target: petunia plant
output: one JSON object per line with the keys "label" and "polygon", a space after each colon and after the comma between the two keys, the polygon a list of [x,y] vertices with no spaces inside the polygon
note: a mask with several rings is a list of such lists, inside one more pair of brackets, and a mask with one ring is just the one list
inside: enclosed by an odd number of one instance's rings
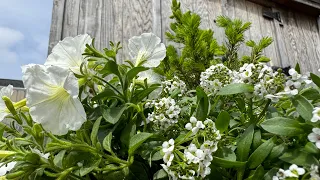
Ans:
{"label": "petunia plant", "polygon": [[[212,30],[199,30],[200,17],[194,13],[181,11],[179,2],[172,0],[173,17],[172,30],[167,35],[169,40],[182,44],[183,49],[178,49],[173,46],[166,47],[154,33],[144,33],[128,40],[129,52],[122,52],[120,43],[110,42],[110,46],[101,51],[95,48],[93,39],[87,34],[66,38],[56,45],[44,64],[30,64],[22,67],[23,75],[22,79],[26,89],[26,98],[18,102],[12,102],[13,87],[10,85],[0,90],[0,160],[0,179],[39,179],[102,180],[137,179],[142,180],[189,179],[254,180],[258,179],[275,180],[281,179],[290,180],[306,179],[319,180],[320,136],[320,77],[314,73],[302,73],[298,64],[286,72],[279,68],[273,68],[268,65],[269,60],[262,50],[272,43],[271,37],[265,37],[259,42],[244,39],[243,33],[250,28],[250,23],[234,20],[221,16],[217,19],[218,25],[225,29],[227,41],[220,45],[215,41]],[[253,49],[251,53],[239,58],[238,51],[243,44]],[[118,59],[118,52],[126,53],[130,59]]]}

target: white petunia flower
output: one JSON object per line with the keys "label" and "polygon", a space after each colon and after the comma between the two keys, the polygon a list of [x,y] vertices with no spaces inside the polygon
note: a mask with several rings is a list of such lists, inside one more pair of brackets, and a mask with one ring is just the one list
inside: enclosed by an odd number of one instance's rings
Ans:
{"label": "white petunia flower", "polygon": [[9,110],[7,108],[5,103],[2,98],[4,96],[5,96],[9,98],[12,96],[13,92],[13,86],[11,85],[6,86],[8,87],[3,87],[0,91],[0,121],[2,121],[6,116],[10,114]]}
{"label": "white petunia flower", "polygon": [[23,73],[23,81],[27,91],[26,98],[27,96],[27,104],[30,109],[30,113],[34,121],[41,124],[45,130],[49,131],[57,135],[64,135],[70,130],[77,131],[86,120],[86,114],[82,105],[78,97],[79,92],[78,81],[74,74],[66,69],[55,66],[47,66],[31,64],[22,67]]}
{"label": "white petunia flower", "polygon": [[314,142],[318,149],[320,149],[320,128],[313,128],[312,130],[313,132],[308,135],[308,139],[310,142]]}
{"label": "white petunia flower", "polygon": [[320,120],[320,107],[316,107],[314,108],[312,114],[313,112],[313,118],[312,116],[311,122],[316,122]]}
{"label": "white petunia flower", "polygon": [[48,57],[45,63],[45,65],[53,65],[72,70],[73,72],[77,74],[81,74],[80,69],[81,64],[84,62],[84,57],[82,54],[85,52],[86,44],[91,44],[92,42],[92,38],[87,34],[83,34],[85,35],[79,35],[75,37],[67,37],[58,43],[52,50],[52,52]]}
{"label": "white petunia flower", "polygon": [[4,163],[0,163],[0,166],[3,166],[1,167],[0,168],[0,176],[2,176],[6,175],[7,172],[13,169],[16,164],[16,162],[11,162],[5,165],[2,164]]}
{"label": "white petunia flower", "polygon": [[129,53],[136,67],[142,64],[146,67],[157,67],[160,63],[160,61],[164,59],[166,55],[166,50],[165,46],[161,41],[159,37],[152,33],[143,33],[143,34],[139,36],[135,36],[129,39],[129,45],[128,43]]}

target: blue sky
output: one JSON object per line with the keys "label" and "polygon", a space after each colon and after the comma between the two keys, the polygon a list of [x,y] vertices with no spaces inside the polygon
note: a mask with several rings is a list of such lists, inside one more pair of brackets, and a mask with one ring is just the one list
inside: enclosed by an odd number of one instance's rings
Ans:
{"label": "blue sky", "polygon": [[31,63],[44,64],[47,54],[49,36],[53,1],[51,0],[4,0],[0,2],[0,78],[13,79],[21,79],[22,75],[20,66]]}

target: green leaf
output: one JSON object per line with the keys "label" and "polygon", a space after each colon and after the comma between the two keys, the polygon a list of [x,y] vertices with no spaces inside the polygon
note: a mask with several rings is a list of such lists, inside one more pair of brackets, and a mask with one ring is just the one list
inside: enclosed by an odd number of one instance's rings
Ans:
{"label": "green leaf", "polygon": [[266,180],[273,180],[273,175],[274,177],[277,172],[278,172],[278,168],[273,168],[267,172],[264,176],[263,179]]}
{"label": "green leaf", "polygon": [[135,150],[139,148],[142,143],[152,136],[153,136],[153,134],[144,132],[142,132],[140,133],[135,135],[130,139],[129,146],[129,154],[133,154]]}
{"label": "green leaf", "polygon": [[281,156],[278,158],[281,159],[281,160],[291,164],[295,164],[301,166],[307,166],[307,167],[311,165],[312,164],[318,165],[319,163],[319,162],[316,157],[315,157],[311,154],[303,151],[295,150],[294,151],[290,151],[285,153]]}
{"label": "green leaf", "polygon": [[315,100],[320,99],[320,95],[318,90],[311,88],[312,89],[303,90],[303,93],[302,91],[301,95],[310,100]]}
{"label": "green leaf", "polygon": [[265,130],[269,132],[277,135],[288,136],[296,136],[300,134],[304,133],[304,131],[299,123],[299,121],[287,118],[281,117],[277,117],[269,119],[268,119],[261,123],[261,127]]}
{"label": "green leaf", "polygon": [[129,147],[129,142],[130,138],[136,134],[136,123],[132,121],[130,121],[122,131],[121,134],[120,139],[121,143],[127,147]]}
{"label": "green leaf", "polygon": [[293,105],[296,107],[296,110],[302,118],[306,119],[305,120],[310,122],[310,121],[312,117],[312,112],[314,107],[313,106],[307,99],[300,95],[296,95],[292,100]]}
{"label": "green leaf", "polygon": [[227,85],[220,89],[218,93],[216,94],[219,95],[229,95],[245,93],[249,93],[254,91],[254,89],[252,85],[239,83],[233,83],[235,84],[231,84]]}
{"label": "green leaf", "polygon": [[236,161],[236,155],[233,150],[229,147],[222,147],[218,148],[218,149],[215,154],[215,156],[226,160],[232,161]]}
{"label": "green leaf", "polygon": [[320,77],[312,73],[310,73],[310,76],[313,82],[320,88]]}
{"label": "green leaf", "polygon": [[285,143],[278,145],[274,147],[273,148],[270,153],[268,157],[268,159],[272,159],[270,160],[277,158],[283,154],[287,149],[287,145],[286,147]]}
{"label": "green leaf", "polygon": [[64,156],[66,152],[66,150],[64,150],[60,151],[57,155],[56,154],[53,161],[55,166],[56,165],[58,167],[62,168],[62,163]]}
{"label": "green leaf", "polygon": [[213,156],[212,164],[220,167],[227,168],[235,168],[244,167],[246,164],[246,162],[232,161],[228,160]]}
{"label": "green leaf", "polygon": [[237,156],[239,161],[246,161],[249,155],[250,148],[252,143],[254,131],[254,125],[250,125],[240,137],[240,138],[237,144]]}
{"label": "green leaf", "polygon": [[314,154],[318,154],[319,152],[319,150],[314,143],[309,142],[305,145],[304,149],[306,152]]}
{"label": "green leaf", "polygon": [[110,98],[114,97],[118,97],[113,90],[109,89],[105,89],[105,90],[92,98],[92,101],[102,100],[112,97]]}
{"label": "green leaf", "polygon": [[206,94],[203,90],[202,88],[198,87],[196,88],[197,100],[197,104],[196,117],[198,121],[204,121],[207,117],[209,110],[209,102],[208,98]]}
{"label": "green leaf", "polygon": [[167,172],[165,170],[161,169],[159,170],[154,174],[153,179],[154,180],[165,180],[169,179],[168,176]]}
{"label": "green leaf", "polygon": [[131,99],[133,99],[132,102],[139,102],[141,101],[148,96],[155,90],[161,87],[159,86],[151,86],[153,87],[148,87],[148,88],[141,91],[137,93],[135,93],[134,97]]}
{"label": "green leaf", "polygon": [[229,113],[225,111],[221,111],[219,114],[215,123],[217,129],[221,132],[223,132],[227,130],[230,122],[230,117]]}
{"label": "green leaf", "polygon": [[120,73],[118,69],[118,67],[117,63],[111,60],[109,60],[105,65],[103,69],[98,73],[103,74],[111,74],[111,73],[116,75],[120,78],[121,78]]}
{"label": "green leaf", "polygon": [[140,66],[138,67],[134,67],[128,71],[126,77],[128,82],[129,82],[134,78],[141,72],[148,70],[149,68],[144,67]]}
{"label": "green leaf", "polygon": [[136,160],[135,160],[132,165],[131,164],[129,168],[130,172],[129,170],[129,175],[128,179],[131,180],[145,180],[149,179],[148,176],[148,170],[146,166],[142,163]]}
{"label": "green leaf", "polygon": [[105,109],[103,108],[101,109],[103,118],[108,122],[112,124],[114,124],[118,122],[121,117],[121,116],[126,109],[127,107],[124,105],[123,105],[119,107],[114,107]]}
{"label": "green leaf", "polygon": [[86,164],[82,167],[81,167],[79,172],[80,174],[80,176],[84,176],[86,175],[99,166],[101,159],[94,159],[96,160],[92,161],[91,162]]}
{"label": "green leaf", "polygon": [[99,118],[95,121],[92,129],[90,138],[91,138],[92,145],[96,145],[97,141],[97,136],[101,121],[102,117]]}
{"label": "green leaf", "polygon": [[255,132],[253,138],[253,142],[252,147],[253,145],[253,150],[257,149],[261,144],[261,132],[262,131],[258,130],[256,131]]}
{"label": "green leaf", "polygon": [[261,166],[257,166],[259,167],[254,171],[253,175],[252,175],[245,180],[256,180],[263,179],[263,178],[265,174],[263,166],[259,165]]}
{"label": "green leaf", "polygon": [[105,179],[110,180],[125,180],[126,178],[129,174],[129,169],[130,168],[126,167],[118,171],[114,171],[104,176]]}
{"label": "green leaf", "polygon": [[271,151],[274,146],[274,142],[275,138],[272,138],[270,139],[259,146],[250,156],[248,160],[248,167],[251,169],[253,169],[257,167],[264,161]]}
{"label": "green leaf", "polygon": [[301,73],[300,66],[298,62],[295,67],[295,69],[300,75]]}
{"label": "green leaf", "polygon": [[102,144],[104,149],[109,152],[112,152],[111,144],[113,135],[112,136],[112,132],[109,132],[107,136],[105,136],[105,138],[103,140],[103,144]]}

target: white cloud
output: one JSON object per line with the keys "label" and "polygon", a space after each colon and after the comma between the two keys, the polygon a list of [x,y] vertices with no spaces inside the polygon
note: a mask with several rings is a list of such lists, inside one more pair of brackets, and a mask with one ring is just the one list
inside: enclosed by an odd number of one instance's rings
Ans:
{"label": "white cloud", "polygon": [[0,48],[9,48],[16,44],[18,42],[24,39],[24,35],[19,31],[10,28],[4,27],[0,27],[0,40],[1,38],[0,44]]}
{"label": "white cloud", "polygon": [[18,54],[14,51],[12,49],[16,44],[20,42],[24,39],[24,35],[19,31],[12,29],[4,27],[0,27],[0,40],[1,38],[0,45],[0,62],[3,63],[13,63],[17,62],[18,56]]}

